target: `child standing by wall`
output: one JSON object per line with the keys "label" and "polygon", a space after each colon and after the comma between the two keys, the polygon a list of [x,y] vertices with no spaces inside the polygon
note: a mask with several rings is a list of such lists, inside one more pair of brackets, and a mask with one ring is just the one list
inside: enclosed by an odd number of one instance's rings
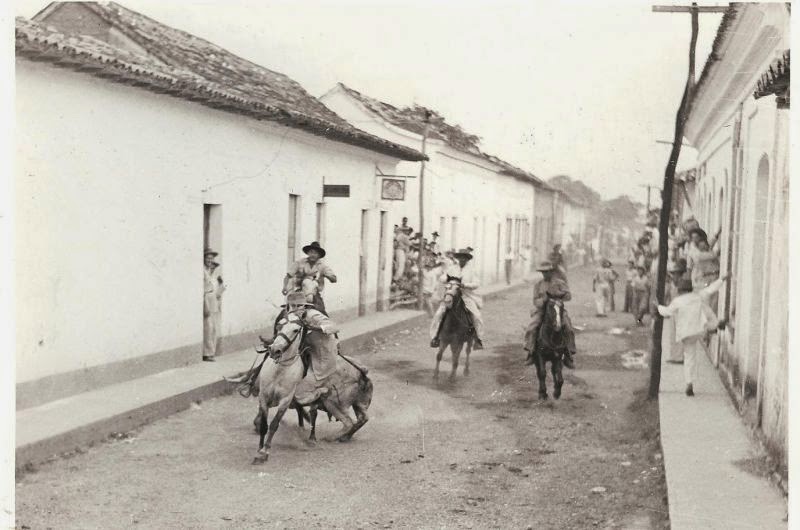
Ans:
{"label": "child standing by wall", "polygon": [[616,272],[611,269],[611,262],[606,259],[602,259],[602,266],[598,268],[593,279],[593,291],[595,294],[596,312],[596,316],[601,317],[607,317],[606,312],[610,306],[610,297],[611,283],[615,278]]}
{"label": "child standing by wall", "polygon": [[727,274],[700,291],[692,291],[692,284],[690,280],[682,279],[678,281],[677,286],[678,296],[673,299],[669,306],[658,305],[658,311],[662,316],[674,318],[675,323],[676,339],[682,343],[684,356],[684,375],[686,386],[685,392],[688,397],[694,396],[693,385],[698,376],[698,355],[705,350],[702,341],[706,332],[712,330],[717,327],[717,317],[708,303],[709,296],[717,291],[727,276]]}

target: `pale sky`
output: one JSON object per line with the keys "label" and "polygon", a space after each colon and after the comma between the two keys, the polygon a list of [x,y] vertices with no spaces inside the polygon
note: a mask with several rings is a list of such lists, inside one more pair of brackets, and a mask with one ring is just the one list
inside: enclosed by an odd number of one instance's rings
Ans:
{"label": "pale sky", "polygon": [[[193,33],[249,60],[292,77],[317,97],[340,81],[371,96],[401,106],[416,102],[439,111],[448,120],[483,138],[482,148],[546,179],[560,173],[582,180],[609,199],[625,192],[644,203],[647,191],[639,185],[660,185],[670,147],[654,141],[672,139],[676,111],[687,75],[690,15],[651,13],[651,2],[469,2],[457,1],[355,2],[351,0],[275,2],[121,0],[121,4],[174,27]],[[697,73],[698,77],[711,47],[721,15],[701,13]],[[15,15],[30,17],[48,4],[44,1],[20,0]]]}

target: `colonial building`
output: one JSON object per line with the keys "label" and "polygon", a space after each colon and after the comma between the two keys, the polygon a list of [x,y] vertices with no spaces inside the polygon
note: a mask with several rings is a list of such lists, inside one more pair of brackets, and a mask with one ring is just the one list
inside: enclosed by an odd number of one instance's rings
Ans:
{"label": "colonial building", "polygon": [[[478,138],[446,122],[433,112],[421,107],[399,108],[377,100],[339,83],[320,98],[327,106],[350,122],[371,133],[409,148],[420,149],[424,132],[426,136],[426,153],[431,160],[425,166],[425,178],[423,187],[424,229],[428,238],[433,231],[439,232],[442,248],[457,248],[469,245],[476,249],[475,258],[483,283],[499,282],[504,274],[504,261],[509,252],[513,255],[513,277],[519,277],[529,272],[535,255],[532,247],[539,243],[540,226],[535,223],[538,213],[536,196],[539,191],[552,189],[536,176],[482,151],[478,145]],[[410,226],[419,227],[419,185],[420,163],[403,161],[398,167],[400,178],[386,177],[389,181],[401,181],[397,185],[405,188],[405,200],[396,202],[397,211],[408,217]]]}
{"label": "colonial building", "polygon": [[729,323],[712,347],[713,357],[745,418],[760,430],[769,447],[785,463],[787,444],[788,299],[786,286],[788,282],[789,88],[790,7],[788,3],[733,3],[724,15],[709,58],[696,87],[696,94],[686,126],[686,138],[697,150],[696,171],[685,176],[688,203],[682,216],[693,214],[711,236],[721,227],[721,270],[732,275],[726,289],[719,298],[718,314]]}
{"label": "colonial building", "polygon": [[92,388],[199,360],[203,333],[203,251],[208,245],[217,251],[227,288],[222,300],[223,342],[227,350],[251,346],[253,334],[269,325],[282,301],[281,288],[288,263],[302,255],[302,245],[316,239],[328,249],[327,261],[338,275],[339,284],[328,284],[324,293],[329,310],[341,315],[363,313],[385,305],[390,285],[392,225],[399,222],[391,202],[380,199],[378,174],[398,174],[398,162],[423,160],[420,152],[354,128],[286,76],[244,60],[211,43],[113,3],[53,3],[32,20],[16,19],[16,187],[17,405],[21,408]]}

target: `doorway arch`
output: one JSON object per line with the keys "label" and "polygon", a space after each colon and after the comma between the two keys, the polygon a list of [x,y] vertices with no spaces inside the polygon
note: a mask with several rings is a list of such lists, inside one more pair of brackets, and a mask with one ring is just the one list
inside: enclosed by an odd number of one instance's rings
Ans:
{"label": "doorway arch", "polygon": [[[768,156],[764,153],[759,161],[755,182],[755,199],[753,211],[752,224],[753,239],[751,268],[752,272],[752,278],[750,302],[751,306],[749,328],[747,373],[753,382],[757,380],[760,359],[763,354],[761,347],[762,331],[761,327],[762,317],[764,311],[762,295],[764,291],[765,272],[764,267],[767,245],[768,197],[770,164]],[[745,377],[744,397],[746,399],[754,396],[757,390],[751,382],[749,386]]]}

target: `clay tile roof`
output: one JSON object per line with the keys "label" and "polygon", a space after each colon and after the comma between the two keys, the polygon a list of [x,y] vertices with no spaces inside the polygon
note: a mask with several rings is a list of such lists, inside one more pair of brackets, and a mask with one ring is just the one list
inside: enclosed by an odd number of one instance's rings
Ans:
{"label": "clay tile roof", "polygon": [[[417,151],[371,135],[352,126],[303,89],[301,85],[283,74],[269,70],[237,56],[203,39],[165,25],[115,3],[79,2],[84,7],[89,9],[144,49],[146,54],[133,52],[86,35],[67,34],[49,26],[21,18],[16,19],[16,55],[69,67],[102,77],[195,101],[220,109],[276,122],[337,141],[365,148],[404,160],[420,160],[427,158]],[[55,2],[45,10],[51,12],[64,2]]]}
{"label": "clay tile roof", "polygon": [[343,84],[337,84],[349,95],[356,100],[366,109],[392,125],[419,135],[423,133],[425,126],[424,121],[426,111],[430,119],[428,130],[428,137],[440,140],[456,150],[482,158],[496,165],[501,167],[501,173],[521,179],[530,181],[539,186],[550,189],[546,183],[531,173],[515,166],[497,157],[484,152],[479,148],[480,138],[463,130],[460,126],[448,124],[441,115],[430,109],[420,106],[399,108],[371,97]]}

